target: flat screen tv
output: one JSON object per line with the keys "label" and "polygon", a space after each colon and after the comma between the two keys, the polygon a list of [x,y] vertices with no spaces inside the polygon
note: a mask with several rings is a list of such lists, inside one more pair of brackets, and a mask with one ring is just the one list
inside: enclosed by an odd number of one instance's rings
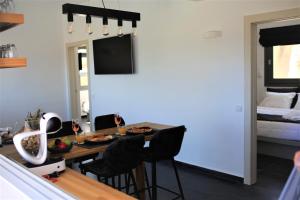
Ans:
{"label": "flat screen tv", "polygon": [[95,74],[133,74],[134,72],[133,55],[132,38],[131,34],[127,34],[121,37],[113,37],[95,40],[93,41],[94,63]]}

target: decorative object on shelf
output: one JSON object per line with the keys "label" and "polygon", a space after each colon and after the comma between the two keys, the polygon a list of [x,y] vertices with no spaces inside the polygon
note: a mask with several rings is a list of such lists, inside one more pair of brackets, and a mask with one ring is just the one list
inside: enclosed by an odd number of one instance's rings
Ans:
{"label": "decorative object on shelf", "polygon": [[17,51],[15,44],[9,44],[5,45],[2,45],[0,48],[0,58],[14,58],[18,56]]}
{"label": "decorative object on shelf", "polygon": [[102,0],[103,6],[103,8],[94,7],[74,4],[65,4],[62,6],[63,10],[63,14],[67,14],[68,24],[68,32],[71,33],[73,32],[73,24],[74,20],[73,15],[75,14],[82,15],[86,15],[87,32],[90,34],[94,33],[93,32],[91,28],[92,17],[98,17],[102,18],[103,26],[102,34],[105,36],[109,35],[108,24],[108,19],[118,20],[118,34],[119,36],[123,36],[123,31],[122,29],[123,25],[123,21],[128,21],[132,22],[133,34],[134,35],[138,34],[137,33],[137,21],[140,21],[140,13],[117,10],[109,9],[105,8],[104,2]]}
{"label": "decorative object on shelf", "polygon": [[0,12],[12,12],[14,10],[15,6],[13,0],[0,0]]}

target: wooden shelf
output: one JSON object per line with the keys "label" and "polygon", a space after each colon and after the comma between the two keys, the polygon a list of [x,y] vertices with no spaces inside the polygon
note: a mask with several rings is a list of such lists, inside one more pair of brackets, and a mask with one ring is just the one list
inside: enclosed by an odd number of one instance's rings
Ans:
{"label": "wooden shelf", "polygon": [[0,32],[4,31],[20,24],[23,24],[24,22],[24,16],[23,14],[7,13],[0,13]]}
{"label": "wooden shelf", "polygon": [[[0,13],[0,32],[4,31],[11,28],[21,24],[24,24],[24,16],[23,14],[9,13]],[[18,58],[0,58],[0,69],[9,68],[25,67],[27,65],[27,61],[26,58],[20,57]]]}
{"label": "wooden shelf", "polygon": [[27,59],[22,57],[18,58],[0,58],[0,69],[3,68],[10,68],[25,67],[27,64]]}

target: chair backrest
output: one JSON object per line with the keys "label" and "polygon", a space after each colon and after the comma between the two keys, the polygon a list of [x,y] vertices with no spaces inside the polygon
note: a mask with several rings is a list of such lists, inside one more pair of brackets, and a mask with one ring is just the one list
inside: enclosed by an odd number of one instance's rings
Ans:
{"label": "chair backrest", "polygon": [[[65,121],[63,122],[62,123],[62,129],[61,129],[57,132],[53,134],[48,134],[47,137],[48,139],[60,137],[71,135],[75,135],[75,133],[72,129],[72,121]],[[82,131],[80,127],[79,130],[80,133]]]}
{"label": "chair backrest", "polygon": [[138,135],[136,136],[128,136],[122,137],[115,141],[109,146],[108,146],[106,150],[103,154],[103,160],[105,165],[116,173],[125,173],[135,168],[139,165],[143,158],[143,148],[145,143],[145,139],[143,135]]}
{"label": "chair backrest", "polygon": [[[107,115],[97,116],[95,119],[94,123],[96,132],[98,130],[109,128],[112,128],[118,126],[115,123],[114,118],[114,114],[109,114]],[[125,122],[123,118],[121,118],[121,124],[119,125],[125,125]]]}
{"label": "chair backrest", "polygon": [[177,126],[179,127],[175,127],[161,130],[156,133],[153,137],[150,142],[149,149],[151,153],[152,158],[156,160],[160,160],[171,159],[177,155],[180,151],[184,135],[184,134],[186,130],[185,126]]}

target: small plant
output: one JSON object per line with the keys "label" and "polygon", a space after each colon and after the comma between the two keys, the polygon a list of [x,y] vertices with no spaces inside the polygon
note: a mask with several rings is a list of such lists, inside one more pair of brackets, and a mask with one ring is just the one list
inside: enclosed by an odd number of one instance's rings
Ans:
{"label": "small plant", "polygon": [[41,109],[39,109],[35,112],[29,112],[26,117],[25,120],[25,126],[28,126],[24,128],[28,128],[32,130],[38,130],[39,128],[40,123],[40,119],[42,115],[42,113]]}

